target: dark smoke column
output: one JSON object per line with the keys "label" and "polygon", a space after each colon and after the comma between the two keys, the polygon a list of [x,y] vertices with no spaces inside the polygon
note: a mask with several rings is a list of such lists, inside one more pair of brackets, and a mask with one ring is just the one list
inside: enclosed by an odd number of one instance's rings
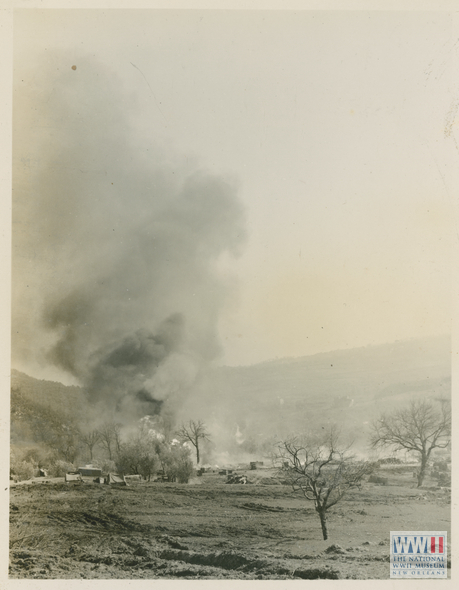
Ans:
{"label": "dark smoke column", "polygon": [[15,153],[17,163],[27,154],[35,162],[32,172],[16,167],[14,210],[16,226],[13,248],[15,259],[13,290],[14,353],[19,360],[29,358],[40,364],[51,363],[76,377],[85,387],[94,401],[112,408],[127,419],[169,410],[190,391],[206,367],[220,352],[217,329],[218,317],[229,291],[218,273],[218,260],[224,252],[238,256],[245,239],[244,211],[233,181],[192,167],[187,160],[172,155],[138,133],[125,106],[136,103],[119,93],[120,85],[92,62],[79,61],[78,69],[43,70],[49,81],[49,91],[35,96],[33,84],[18,86],[24,104],[35,98],[36,111],[28,114],[25,123],[16,119],[22,135],[33,138],[28,145],[16,144]]}

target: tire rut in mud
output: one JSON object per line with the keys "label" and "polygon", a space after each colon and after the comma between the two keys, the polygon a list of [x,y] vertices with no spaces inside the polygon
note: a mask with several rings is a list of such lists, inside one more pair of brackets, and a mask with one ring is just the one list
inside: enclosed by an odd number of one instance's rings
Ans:
{"label": "tire rut in mud", "polygon": [[339,571],[328,566],[316,568],[295,568],[294,566],[275,560],[258,557],[249,558],[235,551],[226,551],[206,554],[189,551],[176,551],[170,549],[157,553],[158,559],[167,560],[179,561],[191,564],[236,571],[249,574],[251,573],[266,576],[272,575],[287,578],[318,579],[340,579]]}
{"label": "tire rut in mud", "polygon": [[124,518],[118,514],[108,512],[82,511],[77,512],[72,510],[64,513],[47,515],[47,518],[50,523],[87,529],[88,526],[98,530],[103,529],[107,531],[117,532],[130,531],[149,532],[151,527]]}
{"label": "tire rut in mud", "polygon": [[199,552],[186,549],[177,539],[165,535],[155,539],[133,538],[131,543],[127,537],[123,539],[122,551],[108,548],[80,551],[75,547],[76,553],[69,551],[65,557],[72,557],[76,562],[110,566],[118,570],[130,568],[140,573],[150,571],[153,577],[172,578],[191,578],[266,579],[338,579],[342,577],[337,569],[322,564],[305,568],[297,560],[270,559],[265,555],[249,555],[233,550],[226,550],[214,552]]}

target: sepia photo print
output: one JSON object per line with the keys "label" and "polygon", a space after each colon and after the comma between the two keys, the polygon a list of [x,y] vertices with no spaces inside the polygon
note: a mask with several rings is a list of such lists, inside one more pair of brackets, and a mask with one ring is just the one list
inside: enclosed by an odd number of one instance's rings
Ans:
{"label": "sepia photo print", "polygon": [[458,134],[457,32],[451,11],[278,9],[30,8],[23,4],[13,12],[11,335],[9,461],[9,531],[8,580],[370,580],[451,578],[451,428],[453,248],[459,239],[456,221]]}

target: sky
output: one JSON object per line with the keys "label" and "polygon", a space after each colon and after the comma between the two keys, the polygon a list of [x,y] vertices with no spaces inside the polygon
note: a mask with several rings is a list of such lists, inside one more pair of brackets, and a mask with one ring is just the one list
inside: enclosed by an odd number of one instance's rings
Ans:
{"label": "sky", "polygon": [[[136,345],[142,347],[164,339],[164,326],[185,325],[157,381],[178,374],[174,388],[192,381],[205,363],[242,365],[451,332],[451,248],[457,237],[450,162],[457,154],[457,90],[452,64],[459,48],[447,12],[59,10],[17,10],[14,19],[13,174],[13,366],[40,378],[94,379],[95,364],[88,366],[88,357],[95,354],[104,372],[114,350],[122,350],[134,331]],[[141,328],[157,335],[138,335]]]}

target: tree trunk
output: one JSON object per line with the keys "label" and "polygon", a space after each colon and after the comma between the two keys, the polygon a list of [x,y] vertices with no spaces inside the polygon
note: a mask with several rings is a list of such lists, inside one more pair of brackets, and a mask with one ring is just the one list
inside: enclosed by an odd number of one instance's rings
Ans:
{"label": "tree trunk", "polygon": [[427,465],[427,454],[423,453],[421,457],[421,464],[417,479],[418,479],[418,484],[417,486],[418,488],[422,486],[425,476],[426,469]]}
{"label": "tree trunk", "polygon": [[196,450],[197,462],[198,466],[200,461],[199,449],[199,445],[196,445]]}
{"label": "tree trunk", "polygon": [[327,528],[326,515],[325,511],[318,511],[320,519],[323,536],[323,539],[326,540],[328,539],[328,532]]}

